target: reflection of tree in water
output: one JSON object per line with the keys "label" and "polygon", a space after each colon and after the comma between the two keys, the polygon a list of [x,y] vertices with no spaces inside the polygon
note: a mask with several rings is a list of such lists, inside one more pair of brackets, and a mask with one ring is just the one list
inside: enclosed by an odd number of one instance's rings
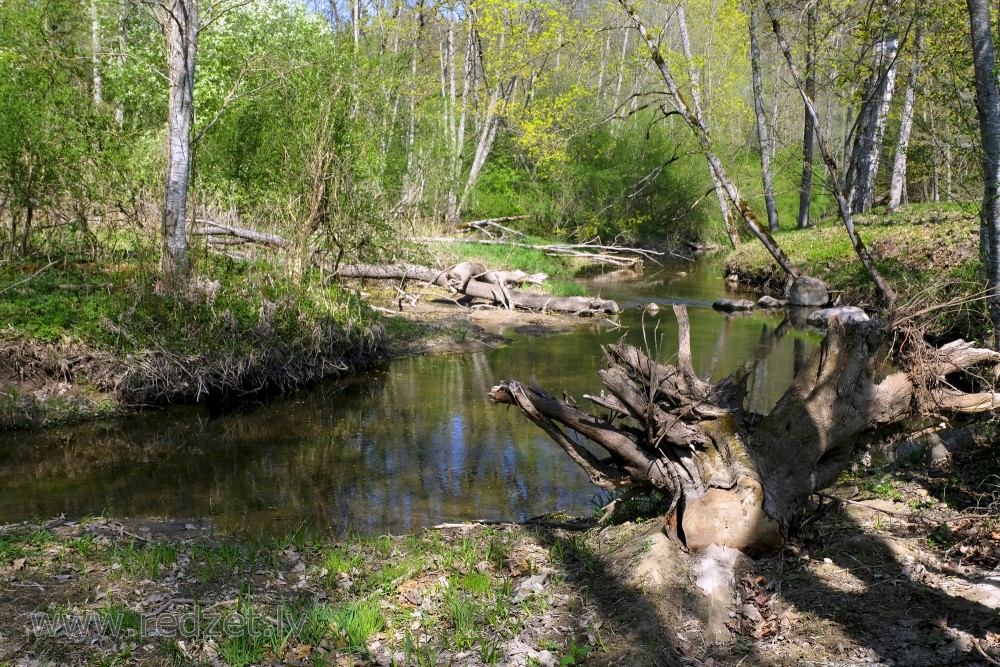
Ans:
{"label": "reflection of tree in water", "polygon": [[[605,343],[619,339],[621,332],[582,328],[566,334],[532,339],[486,353],[402,359],[360,375],[271,399],[206,409],[187,406],[108,422],[13,435],[0,453],[0,484],[7,492],[0,501],[0,520],[65,513],[71,517],[106,511],[119,515],[208,516],[225,526],[281,532],[302,524],[339,531],[404,531],[440,520],[518,518],[561,509],[584,511],[594,491],[587,480],[547,439],[513,412],[491,408],[486,396],[497,376],[532,376],[578,396],[594,388],[594,372],[604,365],[595,337]],[[770,365],[790,366],[791,347],[758,319],[726,320],[707,308],[693,313],[707,333],[696,349],[696,360],[707,373],[725,374],[756,354],[768,364],[767,377],[779,383],[791,370]],[[664,321],[649,337],[675,336],[676,325]],[[632,325],[626,334],[641,343],[642,330]],[[762,352],[773,338],[774,352]]]}
{"label": "reflection of tree in water", "polygon": [[[490,408],[485,397],[493,371],[486,354],[468,356],[411,358],[345,383],[333,383],[209,418],[203,410],[190,409],[136,416],[102,425],[91,425],[36,434],[5,450],[4,485],[9,491],[6,516],[100,513],[105,510],[121,515],[212,515],[221,526],[280,532],[303,523],[336,531],[403,531],[448,518],[516,518],[573,503],[579,504],[593,492],[578,471],[550,449],[538,446],[539,436],[521,422]],[[42,484],[52,492],[39,494]]]}

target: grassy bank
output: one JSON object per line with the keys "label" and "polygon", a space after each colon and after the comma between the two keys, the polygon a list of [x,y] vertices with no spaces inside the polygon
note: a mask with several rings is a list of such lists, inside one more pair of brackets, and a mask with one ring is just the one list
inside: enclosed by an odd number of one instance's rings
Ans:
{"label": "grassy bank", "polygon": [[[872,253],[877,267],[899,293],[899,306],[909,308],[971,296],[981,291],[978,232],[979,224],[976,210],[955,205],[936,204],[907,206],[897,213],[879,211],[856,218],[858,232]],[[828,219],[806,230],[781,230],[773,236],[803,273],[823,279],[844,303],[867,305],[877,302],[875,287],[858,261],[845,231],[838,218]],[[726,274],[736,274],[741,282],[778,291],[783,287],[785,275],[760,243],[748,242],[730,254],[725,263]],[[939,325],[981,335],[985,323],[985,310],[977,304],[954,308]]]}
{"label": "grassy bank", "polygon": [[265,262],[239,263],[208,254],[194,255],[194,276],[185,294],[175,294],[164,288],[156,267],[156,255],[138,243],[98,254],[60,253],[54,261],[36,258],[2,263],[0,272],[0,426],[19,426],[143,406],[224,398],[235,393],[284,389],[313,382],[384,355],[388,339],[377,315],[353,292],[324,285],[318,273],[291,277],[282,265]]}
{"label": "grassy bank", "polygon": [[[251,261],[231,259],[196,245],[192,252],[192,279],[183,294],[164,286],[159,270],[158,246],[144,233],[106,232],[91,248],[76,238],[64,243],[37,244],[50,250],[0,263],[0,428],[43,425],[172,403],[225,400],[259,391],[278,391],[310,384],[415,345],[416,340],[443,335],[418,322],[380,315],[357,290],[335,286],[318,270],[293,271],[290,256],[257,248]],[[585,262],[579,259],[551,257],[536,249],[468,243],[441,244],[411,249],[412,260],[436,267],[477,259],[493,269],[517,269],[551,276],[539,289],[558,296],[581,295],[585,292],[571,280]],[[374,301],[393,307],[399,295],[389,283],[364,285]]]}
{"label": "grassy bank", "polygon": [[[190,522],[123,523],[99,518],[78,522],[0,526],[0,572],[7,581],[26,585],[26,595],[0,593],[4,603],[0,615],[0,660],[29,655],[40,664],[161,665],[221,664],[238,667],[254,664],[369,665],[506,664],[517,655],[522,665],[581,664],[589,653],[609,650],[603,635],[617,632],[601,625],[586,587],[574,581],[599,567],[594,542],[580,534],[514,525],[451,527],[405,537],[382,536],[333,542],[302,530],[282,539],[220,540]],[[619,546],[644,527],[631,524],[604,541],[604,550]]]}

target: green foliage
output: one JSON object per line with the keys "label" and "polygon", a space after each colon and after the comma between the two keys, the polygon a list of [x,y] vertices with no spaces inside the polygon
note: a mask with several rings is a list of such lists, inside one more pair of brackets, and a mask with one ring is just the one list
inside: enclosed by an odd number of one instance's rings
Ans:
{"label": "green foliage", "polygon": [[651,114],[639,113],[620,127],[601,125],[574,135],[566,147],[568,158],[558,171],[539,173],[515,167],[517,146],[506,142],[498,145],[477,186],[470,207],[469,218],[529,214],[532,222],[521,225],[545,236],[563,236],[583,241],[597,237],[607,240],[669,244],[678,239],[702,234],[710,208],[695,204],[706,187],[711,187],[704,159],[699,156],[681,157],[686,149],[687,138],[677,138],[673,129]]}
{"label": "green foliage", "polygon": [[[925,305],[967,299],[976,295],[983,287],[978,256],[978,220],[974,213],[958,205],[911,205],[894,214],[879,210],[856,219],[858,232],[874,256],[876,267],[897,288],[905,302]],[[800,270],[824,280],[848,302],[873,303],[877,300],[874,287],[857,258],[839,218],[829,218],[807,230],[780,230],[774,237]],[[726,272],[738,274],[742,281],[780,289],[785,277],[761,243],[752,242],[743,245],[726,258]],[[939,313],[935,326],[940,332],[955,328],[967,336],[972,332],[982,331],[988,322],[982,301],[966,301]]]}
{"label": "green foliage", "polygon": [[80,178],[90,154],[92,112],[86,91],[76,84],[83,71],[82,4],[63,2],[36,3],[23,0],[12,0],[0,8],[0,144],[0,213],[8,218],[5,240],[11,250],[17,247],[26,254],[31,238],[30,232],[44,214],[57,207],[72,214],[79,222],[84,214],[79,204],[86,195],[86,180]]}

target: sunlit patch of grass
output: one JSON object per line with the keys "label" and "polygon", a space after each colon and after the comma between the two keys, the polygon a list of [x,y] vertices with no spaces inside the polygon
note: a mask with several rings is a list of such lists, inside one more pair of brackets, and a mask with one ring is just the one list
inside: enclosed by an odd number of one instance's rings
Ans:
{"label": "sunlit patch of grass", "polygon": [[99,610],[98,615],[103,632],[113,637],[127,637],[138,640],[143,638],[143,622],[141,614],[136,611],[117,605],[113,605]]}
{"label": "sunlit patch of grass", "polygon": [[138,546],[136,540],[131,540],[124,544],[116,543],[105,553],[105,558],[112,562],[112,570],[121,574],[136,575],[151,579],[159,578],[163,574],[164,570],[175,563],[180,549],[176,543],[164,541],[157,541],[142,547]]}

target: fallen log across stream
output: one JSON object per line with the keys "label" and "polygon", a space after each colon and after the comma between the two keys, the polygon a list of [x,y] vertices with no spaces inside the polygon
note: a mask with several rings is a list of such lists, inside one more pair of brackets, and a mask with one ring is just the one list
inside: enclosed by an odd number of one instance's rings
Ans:
{"label": "fallen log across stream", "polygon": [[[714,385],[696,376],[691,362],[690,329],[685,308],[674,305],[680,332],[676,366],[657,362],[640,349],[621,343],[604,347],[608,368],[598,372],[606,390],[598,396],[584,396],[604,412],[587,413],[570,399],[560,400],[540,389],[505,379],[488,394],[494,402],[516,406],[548,435],[586,472],[594,484],[604,489],[641,488],[658,490],[671,501],[664,520],[667,534],[688,549],[699,550],[714,545],[732,547],[751,555],[774,553],[802,518],[809,496],[833,484],[863,446],[877,437],[889,435],[909,418],[937,419],[1000,409],[1000,394],[993,390],[1000,367],[1000,353],[957,340],[937,349],[915,336],[893,338],[893,327],[871,322],[843,325],[834,320],[823,342],[802,367],[781,399],[767,415],[752,414],[743,404],[751,363]],[[880,364],[889,348],[900,371]]]}
{"label": "fallen log across stream", "polygon": [[534,311],[551,311],[577,314],[583,316],[615,314],[619,312],[618,304],[612,300],[577,296],[561,297],[507,287],[511,284],[518,284],[522,282],[539,282],[544,279],[544,274],[529,275],[522,272],[490,271],[482,264],[471,262],[463,262],[448,270],[440,271],[416,265],[402,263],[386,265],[353,264],[343,265],[337,269],[336,275],[343,277],[373,279],[416,280],[454,290],[458,293],[510,309],[515,308]]}
{"label": "fallen log across stream", "polygon": [[[333,275],[352,278],[404,280],[417,280],[453,290],[466,296],[483,300],[509,309],[562,312],[586,316],[617,314],[619,310],[618,304],[612,300],[576,296],[562,297],[510,288],[511,284],[540,283],[548,277],[544,274],[529,275],[522,271],[491,271],[478,262],[462,262],[449,270],[439,271],[426,267],[403,263],[382,265],[360,264],[336,265]],[[276,235],[237,227],[209,220],[199,220],[201,226],[192,233],[207,237],[210,247],[249,243],[287,250],[294,248],[292,241]],[[588,257],[597,261],[604,255],[590,255],[568,246],[562,249],[567,253]],[[475,222],[469,224],[492,223],[509,218],[500,218]],[[582,247],[620,250],[611,246],[578,246]],[[660,253],[629,249],[622,249],[647,255]],[[633,258],[624,263],[631,266],[639,261]],[[316,249],[310,249],[315,261],[317,254]],[[622,263],[618,258],[611,258],[616,265]],[[551,246],[540,246],[547,250]]]}

